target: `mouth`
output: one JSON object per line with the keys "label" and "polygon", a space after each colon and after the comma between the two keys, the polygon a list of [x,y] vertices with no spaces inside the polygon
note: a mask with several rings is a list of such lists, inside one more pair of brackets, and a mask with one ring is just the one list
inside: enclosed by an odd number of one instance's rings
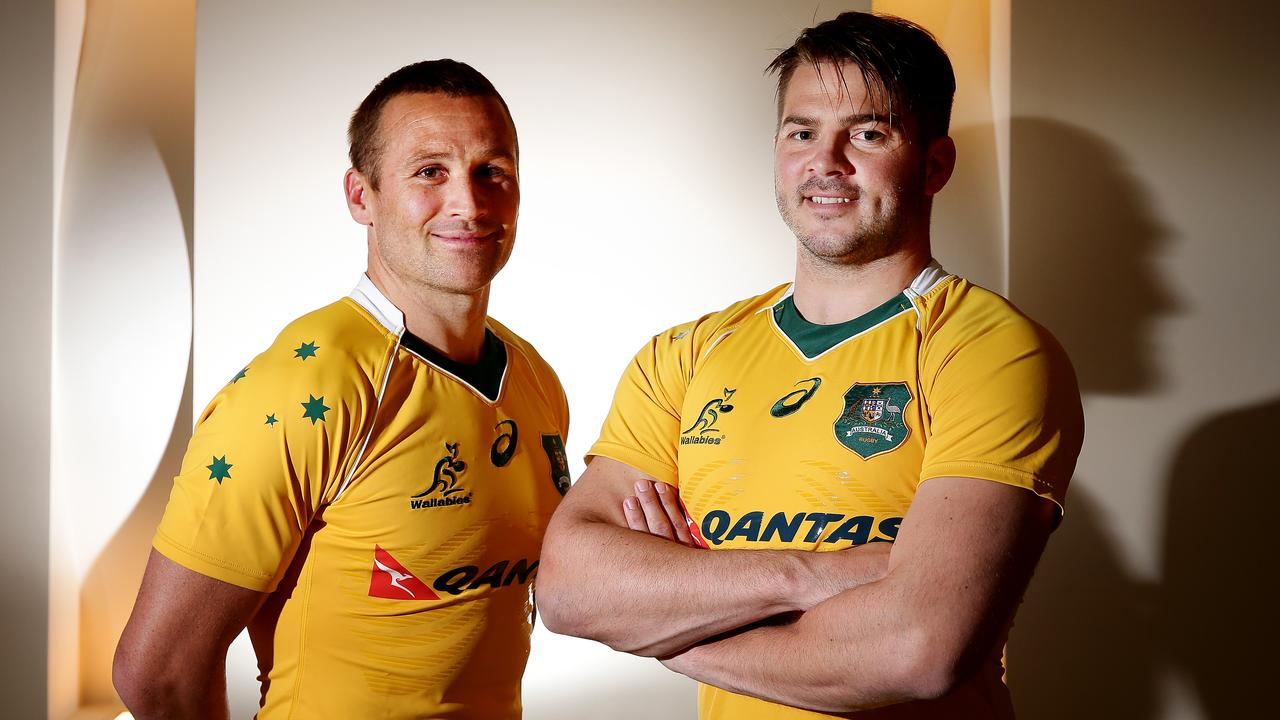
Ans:
{"label": "mouth", "polygon": [[854,202],[852,198],[840,196],[828,195],[805,195],[804,199],[806,203],[829,206],[847,204]]}
{"label": "mouth", "polygon": [[430,236],[445,243],[463,245],[474,245],[487,243],[498,238],[501,232],[495,230],[494,232],[484,233],[465,231],[451,231],[430,233]]}

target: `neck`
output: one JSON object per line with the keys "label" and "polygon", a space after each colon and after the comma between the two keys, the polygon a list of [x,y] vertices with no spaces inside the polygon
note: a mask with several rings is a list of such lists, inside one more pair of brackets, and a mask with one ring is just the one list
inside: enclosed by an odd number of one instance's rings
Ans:
{"label": "neck", "polygon": [[403,282],[400,278],[371,265],[367,273],[371,281],[403,314],[407,330],[418,337],[450,359],[463,364],[474,364],[480,361],[484,342],[489,292],[488,285],[475,294],[448,293],[420,285]]}
{"label": "neck", "polygon": [[879,306],[908,286],[930,261],[931,255],[927,244],[904,248],[890,256],[859,265],[844,265],[831,263],[814,256],[797,243],[797,264],[793,297],[796,308],[805,319],[816,324],[836,324],[856,318]]}

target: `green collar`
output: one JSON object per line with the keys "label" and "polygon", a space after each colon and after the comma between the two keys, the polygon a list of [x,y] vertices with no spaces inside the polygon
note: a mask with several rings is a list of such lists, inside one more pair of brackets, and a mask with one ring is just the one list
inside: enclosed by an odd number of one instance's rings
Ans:
{"label": "green collar", "polygon": [[485,337],[480,360],[474,364],[463,364],[452,360],[417,336],[405,330],[401,342],[402,346],[416,354],[431,364],[462,381],[491,402],[496,402],[501,389],[502,378],[505,374],[507,362],[507,353],[505,343],[486,327]]}
{"label": "green collar", "polygon": [[814,359],[844,341],[862,333],[912,308],[912,301],[905,292],[894,296],[881,305],[856,318],[840,323],[829,325],[814,324],[805,319],[795,307],[793,296],[789,294],[773,308],[773,316],[778,327],[808,359]]}

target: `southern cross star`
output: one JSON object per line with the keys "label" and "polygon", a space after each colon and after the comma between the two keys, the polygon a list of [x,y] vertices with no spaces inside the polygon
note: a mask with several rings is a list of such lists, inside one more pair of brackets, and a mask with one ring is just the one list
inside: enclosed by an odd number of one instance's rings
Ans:
{"label": "southern cross star", "polygon": [[222,480],[231,478],[230,469],[233,465],[226,462],[226,457],[225,455],[220,458],[214,455],[212,465],[205,466],[211,471],[210,479],[215,480],[221,485]]}
{"label": "southern cross star", "polygon": [[313,425],[318,421],[325,420],[324,414],[331,409],[323,404],[324,397],[317,398],[313,395],[309,394],[309,402],[300,403],[306,411],[303,416],[304,419],[310,419]]}

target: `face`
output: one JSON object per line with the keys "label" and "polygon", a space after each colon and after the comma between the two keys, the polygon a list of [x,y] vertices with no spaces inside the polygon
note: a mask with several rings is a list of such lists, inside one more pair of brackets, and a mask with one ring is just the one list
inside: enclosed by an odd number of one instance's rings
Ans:
{"label": "face", "polygon": [[801,253],[821,262],[843,265],[862,265],[891,255],[912,242],[928,242],[929,199],[944,185],[952,167],[947,162],[950,139],[943,139],[923,148],[911,119],[896,119],[890,126],[888,108],[871,98],[857,65],[843,65],[841,74],[833,64],[801,65],[793,72],[784,96],[779,131],[775,139],[775,192],[779,210],[800,243]]}
{"label": "face", "polygon": [[484,291],[510,256],[515,234],[519,200],[516,135],[505,111],[496,97],[453,97],[437,93],[412,93],[392,97],[381,110],[377,134],[380,150],[378,189],[357,170],[349,170],[346,179],[347,200],[354,219],[369,226],[369,273],[418,291],[473,295]]}

